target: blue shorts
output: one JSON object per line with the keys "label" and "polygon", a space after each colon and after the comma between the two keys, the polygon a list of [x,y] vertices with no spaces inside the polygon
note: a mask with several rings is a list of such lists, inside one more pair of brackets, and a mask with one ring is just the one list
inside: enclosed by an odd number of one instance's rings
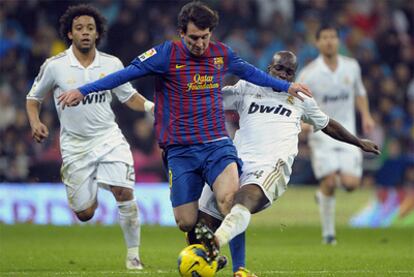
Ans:
{"label": "blue shorts", "polygon": [[224,170],[227,166],[233,162],[237,163],[239,175],[241,174],[242,162],[237,155],[237,151],[230,138],[204,144],[186,145],[174,145],[167,148],[165,152],[166,163],[167,165],[171,192],[170,197],[173,207],[199,200],[203,187],[206,183],[211,187],[216,179]]}

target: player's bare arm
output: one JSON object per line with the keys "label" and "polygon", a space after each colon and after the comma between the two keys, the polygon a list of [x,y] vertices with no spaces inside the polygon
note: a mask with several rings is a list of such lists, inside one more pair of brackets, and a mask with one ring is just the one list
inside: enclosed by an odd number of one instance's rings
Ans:
{"label": "player's bare arm", "polygon": [[152,114],[153,116],[154,112],[154,103],[148,100],[143,96],[139,93],[135,93],[127,102],[124,103],[131,109],[137,111],[144,111]]}
{"label": "player's bare arm", "polygon": [[339,123],[333,119],[329,119],[329,123],[322,131],[326,134],[337,140],[351,144],[356,146],[362,149],[363,151],[373,153],[378,155],[381,153],[378,146],[373,142],[369,140],[365,139],[361,139],[353,135],[348,131]]}
{"label": "player's bare arm", "polygon": [[47,126],[46,126],[41,122],[39,117],[40,111],[40,102],[39,102],[35,100],[28,99],[26,103],[26,108],[31,128],[32,132],[32,136],[35,141],[39,143],[40,143],[49,136],[49,132]]}
{"label": "player's bare arm", "polygon": [[356,105],[361,115],[362,127],[364,134],[368,134],[372,132],[375,126],[375,122],[372,117],[370,113],[369,108],[368,100],[366,96],[357,96],[356,99]]}

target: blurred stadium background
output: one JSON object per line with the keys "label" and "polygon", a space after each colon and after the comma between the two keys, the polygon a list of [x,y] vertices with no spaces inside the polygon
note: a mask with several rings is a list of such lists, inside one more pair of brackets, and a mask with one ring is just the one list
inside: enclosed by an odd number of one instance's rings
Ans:
{"label": "blurred stadium background", "polygon": [[[377,125],[370,138],[381,146],[382,155],[378,157],[365,156],[362,189],[351,195],[338,194],[337,218],[340,226],[374,227],[405,226],[412,230],[401,234],[407,241],[409,255],[414,256],[414,91],[414,1],[396,0],[216,0],[206,2],[219,11],[220,23],[213,35],[230,46],[243,58],[264,70],[274,51],[288,49],[297,54],[301,68],[318,55],[314,42],[314,33],[323,20],[333,22],[339,26],[342,54],[356,58],[361,65],[364,84],[367,90],[372,113]],[[108,20],[108,33],[99,50],[118,56],[125,65],[141,53],[164,40],[177,38],[176,17],[180,8],[186,1],[95,0],[87,1],[1,0],[0,6],[0,221],[7,224],[24,223],[55,224],[79,224],[67,208],[64,187],[60,182],[59,124],[51,95],[43,102],[41,119],[50,129],[50,138],[43,144],[33,143],[25,111],[25,98],[42,63],[48,58],[64,50],[66,46],[58,34],[58,20],[68,6],[81,3],[89,3],[97,7]],[[160,152],[154,138],[151,121],[142,114],[134,112],[114,101],[113,106],[121,129],[132,147],[135,164],[138,200],[145,224],[174,225],[168,195],[168,187],[162,165]],[[259,226],[273,226],[278,233],[292,225],[309,225],[318,230],[318,214],[312,198],[317,182],[312,173],[305,133],[300,138],[300,152],[295,163],[290,188],[281,201],[264,214],[256,217],[253,223]],[[111,224],[116,220],[115,205],[109,195],[102,191],[100,197],[101,205],[93,223]],[[151,76],[132,83],[148,99],[153,99],[153,84]],[[15,232],[3,223],[0,227],[0,253],[10,245],[4,244],[6,236]],[[237,127],[237,116],[227,113],[229,131]],[[232,84],[237,80],[230,76],[225,82]],[[314,241],[319,240],[319,233],[314,231]],[[145,248],[145,230],[142,239]],[[178,253],[179,246],[172,251]]]}

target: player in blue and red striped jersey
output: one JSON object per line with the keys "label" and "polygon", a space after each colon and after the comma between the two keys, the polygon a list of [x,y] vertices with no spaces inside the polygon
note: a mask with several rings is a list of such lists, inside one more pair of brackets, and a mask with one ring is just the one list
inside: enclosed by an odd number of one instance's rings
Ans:
{"label": "player in blue and red striped jersey", "polygon": [[306,86],[277,79],[258,69],[241,59],[224,43],[210,41],[212,33],[218,22],[218,14],[201,2],[192,2],[183,6],[178,17],[178,24],[181,40],[164,42],[140,55],[127,67],[100,80],[83,86],[78,89],[62,93],[58,98],[62,107],[76,105],[88,93],[114,88],[128,81],[147,75],[156,75],[155,110],[155,123],[156,135],[160,146],[165,152],[171,188],[171,198],[175,219],[179,228],[185,232],[192,230],[197,221],[198,200],[205,182],[213,189],[220,211],[225,215],[229,212],[235,192],[239,189],[238,180],[241,162],[225,128],[221,89],[225,73],[232,73],[247,81],[262,86],[271,87],[278,91],[287,92],[301,99],[297,92],[301,91],[308,95],[312,95]]}

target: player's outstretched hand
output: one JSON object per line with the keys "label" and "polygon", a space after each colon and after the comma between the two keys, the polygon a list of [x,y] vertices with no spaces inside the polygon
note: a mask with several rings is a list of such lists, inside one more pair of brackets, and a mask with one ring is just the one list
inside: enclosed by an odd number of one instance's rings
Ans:
{"label": "player's outstretched hand", "polygon": [[378,146],[373,142],[367,139],[361,139],[360,142],[360,147],[363,151],[373,153],[377,155],[379,155],[381,153]]}
{"label": "player's outstretched hand", "polygon": [[61,105],[62,109],[62,110],[67,106],[76,106],[83,98],[84,97],[82,93],[77,89],[73,89],[62,93],[59,97],[58,95],[58,105]]}
{"label": "player's outstretched hand", "polygon": [[291,84],[288,90],[288,93],[302,101],[305,99],[297,93],[301,92],[310,97],[312,97],[312,94],[310,90],[306,85],[298,83],[291,83]]}
{"label": "player's outstretched hand", "polygon": [[46,126],[42,123],[40,121],[37,123],[33,124],[33,126],[31,126],[32,132],[32,136],[35,141],[39,143],[40,143],[49,136],[49,132],[47,126]]}

